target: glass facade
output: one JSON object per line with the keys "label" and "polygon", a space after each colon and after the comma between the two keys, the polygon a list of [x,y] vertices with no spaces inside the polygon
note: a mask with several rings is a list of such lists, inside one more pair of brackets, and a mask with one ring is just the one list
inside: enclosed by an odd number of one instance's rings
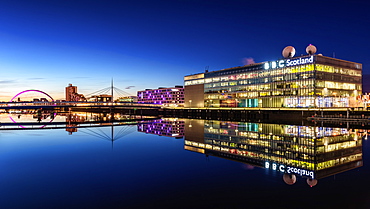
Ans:
{"label": "glass facade", "polygon": [[318,55],[312,56],[304,56],[293,60],[285,59],[269,62],[254,64],[241,67],[231,68],[218,71],[204,73],[204,78],[185,79],[185,87],[193,85],[204,84],[204,106],[207,107],[352,107],[359,106],[358,99],[362,91],[362,65],[360,64]]}

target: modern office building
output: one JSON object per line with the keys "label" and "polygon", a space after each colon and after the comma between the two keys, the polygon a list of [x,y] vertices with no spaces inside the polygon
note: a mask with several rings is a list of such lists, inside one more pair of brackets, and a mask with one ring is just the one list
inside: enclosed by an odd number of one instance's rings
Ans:
{"label": "modern office building", "polygon": [[174,86],[176,87],[168,88],[163,88],[161,87],[157,89],[147,89],[144,91],[138,91],[137,94],[138,99],[138,103],[159,104],[159,105],[175,107],[180,106],[184,106],[184,90],[183,86]]}
{"label": "modern office building", "polygon": [[309,54],[297,57],[292,57],[290,53],[286,58],[266,62],[250,64],[245,66],[229,68],[221,70],[190,75],[184,77],[185,89],[185,107],[293,107],[357,107],[362,106],[359,99],[362,93],[362,64],[324,56],[319,54],[317,55],[307,50]]}
{"label": "modern office building", "polygon": [[310,185],[315,180],[319,179],[362,166],[362,133],[357,130],[350,130],[342,128],[304,126],[277,124],[234,122],[191,120],[185,120],[185,121],[185,132],[184,149],[191,151],[224,158],[245,163],[252,166],[261,167],[276,172],[284,174],[290,174],[290,176],[285,175],[283,180],[293,175],[307,178]]}

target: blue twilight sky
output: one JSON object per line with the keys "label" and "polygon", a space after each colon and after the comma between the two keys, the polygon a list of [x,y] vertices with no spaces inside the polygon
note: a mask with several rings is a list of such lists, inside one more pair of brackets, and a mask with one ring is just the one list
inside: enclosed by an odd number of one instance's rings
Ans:
{"label": "blue twilight sky", "polygon": [[283,48],[289,45],[295,46],[298,55],[305,53],[305,49],[308,44],[314,44],[320,54],[362,63],[365,75],[370,73],[369,45],[370,23],[370,2],[361,0],[335,1],[271,1],[223,0],[66,0],[0,0],[0,100],[7,100],[23,90],[34,89],[45,91],[56,99],[64,99],[64,89],[70,83],[78,86],[79,93],[88,94],[110,86],[111,79],[114,78],[115,86],[135,96],[137,91],[148,88],[169,87],[183,84],[183,76],[201,72],[209,65],[209,71],[244,65],[245,58],[252,58],[256,62],[260,62],[279,59]]}

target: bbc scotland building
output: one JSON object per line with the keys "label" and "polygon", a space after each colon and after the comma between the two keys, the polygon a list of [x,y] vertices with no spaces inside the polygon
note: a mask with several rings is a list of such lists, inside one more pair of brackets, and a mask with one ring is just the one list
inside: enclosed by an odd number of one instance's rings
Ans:
{"label": "bbc scotland building", "polygon": [[233,107],[286,108],[302,107],[309,108],[353,107],[361,107],[360,98],[362,94],[362,64],[324,56],[320,54],[317,55],[308,51],[308,55],[297,57],[288,56],[282,59],[243,66],[185,76],[184,78],[185,90],[185,107],[199,108],[202,107]]}

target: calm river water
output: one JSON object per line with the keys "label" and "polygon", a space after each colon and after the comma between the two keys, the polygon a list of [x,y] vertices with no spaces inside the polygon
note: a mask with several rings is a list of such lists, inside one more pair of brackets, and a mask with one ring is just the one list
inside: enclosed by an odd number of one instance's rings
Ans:
{"label": "calm river water", "polygon": [[[164,119],[144,124],[116,126],[70,129],[0,130],[0,208],[370,208],[370,189],[369,143],[366,139],[366,130],[320,127],[299,126],[286,124],[271,124],[179,119]],[[3,116],[2,121],[8,120]],[[60,117],[59,121],[66,120]]]}

